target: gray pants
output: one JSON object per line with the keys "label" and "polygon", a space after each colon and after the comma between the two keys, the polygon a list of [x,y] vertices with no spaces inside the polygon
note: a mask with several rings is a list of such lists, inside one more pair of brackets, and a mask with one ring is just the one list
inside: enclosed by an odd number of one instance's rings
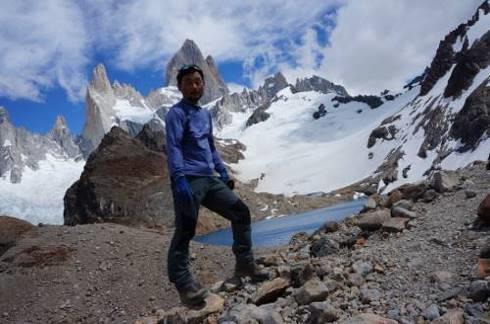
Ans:
{"label": "gray pants", "polygon": [[[189,270],[189,243],[194,236],[198,217],[199,208],[201,204],[207,208],[231,221],[233,236],[233,243],[232,250],[235,255],[237,262],[242,263],[252,262],[253,258],[251,236],[251,218],[249,209],[219,178],[207,176],[185,176],[193,191],[194,204],[183,206],[176,200],[174,192],[175,222],[175,230],[168,253],[168,274],[170,282],[174,283],[177,288],[189,285],[194,280]],[[172,189],[175,187],[172,183]]]}

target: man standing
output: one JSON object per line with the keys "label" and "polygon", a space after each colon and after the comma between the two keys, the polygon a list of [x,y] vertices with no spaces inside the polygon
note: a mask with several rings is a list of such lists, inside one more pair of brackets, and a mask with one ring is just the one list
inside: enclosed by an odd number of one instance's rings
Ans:
{"label": "man standing", "polygon": [[[171,180],[175,211],[175,230],[168,253],[168,274],[170,282],[175,284],[182,302],[187,305],[196,306],[203,304],[208,292],[200,286],[189,271],[189,244],[195,233],[199,208],[201,204],[231,221],[233,236],[233,242],[232,250],[236,257],[235,276],[240,277],[250,276],[255,282],[267,279],[267,274],[258,270],[255,264],[252,250],[251,233],[251,220],[249,208],[232,192],[233,182],[229,177],[225,167],[214,145],[211,117],[209,111],[200,107],[198,103],[203,94],[204,88],[204,75],[201,69],[196,65],[184,65],[177,74],[177,86],[184,98],[172,107],[166,116],[166,136],[169,172]],[[214,176],[215,170],[220,176]]]}

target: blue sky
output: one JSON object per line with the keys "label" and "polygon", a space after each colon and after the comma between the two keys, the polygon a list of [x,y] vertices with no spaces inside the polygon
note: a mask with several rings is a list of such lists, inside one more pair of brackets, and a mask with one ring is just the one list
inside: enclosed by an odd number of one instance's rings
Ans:
{"label": "blue sky", "polygon": [[14,124],[43,134],[51,128],[57,115],[64,115],[73,133],[80,134],[84,121],[84,93],[93,68],[98,62],[106,65],[110,79],[130,84],[143,94],[162,86],[166,62],[179,48],[186,38],[193,39],[205,55],[213,55],[225,81],[234,89],[239,85],[255,88],[269,75],[281,70],[291,84],[298,77],[316,74],[343,85],[352,93],[377,93],[386,88],[399,90],[407,80],[421,72],[430,61],[442,37],[474,13],[481,0],[397,0],[381,0],[361,1],[351,0],[311,1],[270,0],[266,3],[259,1],[237,1],[223,5],[223,1],[95,0],[80,1],[59,0],[14,0],[0,3],[0,105],[7,108]]}

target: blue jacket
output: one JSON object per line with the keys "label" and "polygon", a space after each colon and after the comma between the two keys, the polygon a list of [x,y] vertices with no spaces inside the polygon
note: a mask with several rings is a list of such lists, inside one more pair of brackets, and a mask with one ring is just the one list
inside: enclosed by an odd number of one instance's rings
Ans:
{"label": "blue jacket", "polygon": [[191,104],[187,101],[183,99],[172,107],[165,117],[166,129],[167,157],[170,176],[173,180],[184,175],[211,176],[215,169],[218,173],[226,170],[224,165],[216,149],[214,144],[211,115],[208,110]]}

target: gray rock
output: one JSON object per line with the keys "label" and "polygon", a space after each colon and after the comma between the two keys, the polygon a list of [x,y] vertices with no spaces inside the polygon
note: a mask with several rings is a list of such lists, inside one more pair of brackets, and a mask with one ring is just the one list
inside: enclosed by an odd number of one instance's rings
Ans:
{"label": "gray rock", "polygon": [[291,269],[291,276],[292,282],[294,287],[298,287],[302,286],[305,282],[315,277],[316,273],[314,268],[312,264],[308,262],[303,262],[295,264],[294,264]]}
{"label": "gray rock", "polygon": [[483,280],[476,280],[471,283],[468,289],[468,297],[472,299],[476,302],[484,302],[490,295],[490,289],[489,284],[487,281]]}
{"label": "gray rock", "polygon": [[446,283],[451,282],[452,278],[454,277],[453,273],[452,273],[448,271],[436,271],[431,274],[431,279],[433,282],[442,283]]}
{"label": "gray rock", "polygon": [[427,203],[432,202],[437,196],[437,192],[435,190],[431,189],[428,189],[423,195],[423,201]]}
{"label": "gray rock", "polygon": [[374,268],[372,263],[369,261],[365,261],[359,260],[352,264],[352,268],[355,272],[365,276],[372,272]]}
{"label": "gray rock", "polygon": [[362,214],[356,221],[357,225],[364,230],[376,230],[380,228],[384,222],[391,218],[390,211],[389,209],[382,209]]}
{"label": "gray rock", "polygon": [[477,193],[476,195],[476,192],[470,190],[466,190],[465,193],[466,198],[469,199],[476,197]]}
{"label": "gray rock", "polygon": [[314,241],[311,246],[310,249],[311,254],[316,257],[321,257],[337,253],[339,249],[339,243],[331,239],[327,236],[323,236],[325,237],[322,237],[318,240]]}
{"label": "gray rock", "polygon": [[410,211],[412,210],[414,205],[413,201],[404,199],[403,199],[399,201],[394,203],[392,207],[400,207]]}
{"label": "gray rock", "polygon": [[433,176],[431,182],[432,180],[432,186],[437,192],[441,193],[454,190],[457,186],[459,184],[459,180],[455,173],[445,172],[440,171],[442,172],[436,172]]}
{"label": "gray rock", "polygon": [[404,208],[405,207],[394,205],[391,209],[391,216],[394,217],[399,217],[403,218],[414,219],[418,217],[417,213],[414,212]]}
{"label": "gray rock", "polygon": [[481,303],[469,303],[465,305],[465,312],[471,316],[475,317],[479,317],[483,314],[484,310],[484,309]]}
{"label": "gray rock", "polygon": [[459,287],[457,287],[445,291],[438,297],[438,301],[440,302],[448,300],[453,298],[457,296],[461,293],[463,289]]}
{"label": "gray rock", "polygon": [[289,280],[279,277],[271,281],[265,282],[260,286],[255,294],[252,299],[254,304],[259,305],[273,302],[282,295],[289,286]]}
{"label": "gray rock", "polygon": [[310,323],[315,324],[327,323],[336,321],[338,318],[338,312],[336,308],[332,306],[329,302],[325,301],[326,302],[314,302],[309,305],[309,310],[311,314]]}
{"label": "gray rock", "polygon": [[439,307],[435,304],[433,304],[431,305],[423,311],[422,316],[426,319],[431,321],[439,317],[440,317]]}
{"label": "gray rock", "polygon": [[367,211],[370,210],[376,209],[377,205],[377,204],[376,200],[373,197],[369,197],[367,201],[364,205],[363,210]]}
{"label": "gray rock", "polygon": [[382,294],[378,289],[375,289],[363,288],[359,290],[361,294],[360,298],[362,303],[364,304],[368,304],[372,302],[377,301],[381,298]]}
{"label": "gray rock", "polygon": [[323,301],[328,294],[328,289],[325,285],[320,279],[316,278],[312,278],[306,282],[306,283],[295,292],[294,296],[299,305],[305,305],[317,301]]}
{"label": "gray rock", "polygon": [[404,230],[407,226],[407,224],[409,220],[408,218],[397,217],[393,217],[383,223],[382,226],[382,230],[388,232],[400,232]]}
{"label": "gray rock", "polygon": [[245,304],[241,303],[243,304],[238,304],[232,307],[223,313],[220,318],[219,323],[224,323],[227,321],[238,324],[257,324],[261,323],[274,324],[280,324],[284,323],[284,322],[280,314],[276,311],[269,308],[271,307],[258,307],[253,304]]}
{"label": "gray rock", "polygon": [[359,287],[363,285],[364,283],[364,277],[359,273],[349,273],[348,276],[347,283],[351,286],[355,286]]}

